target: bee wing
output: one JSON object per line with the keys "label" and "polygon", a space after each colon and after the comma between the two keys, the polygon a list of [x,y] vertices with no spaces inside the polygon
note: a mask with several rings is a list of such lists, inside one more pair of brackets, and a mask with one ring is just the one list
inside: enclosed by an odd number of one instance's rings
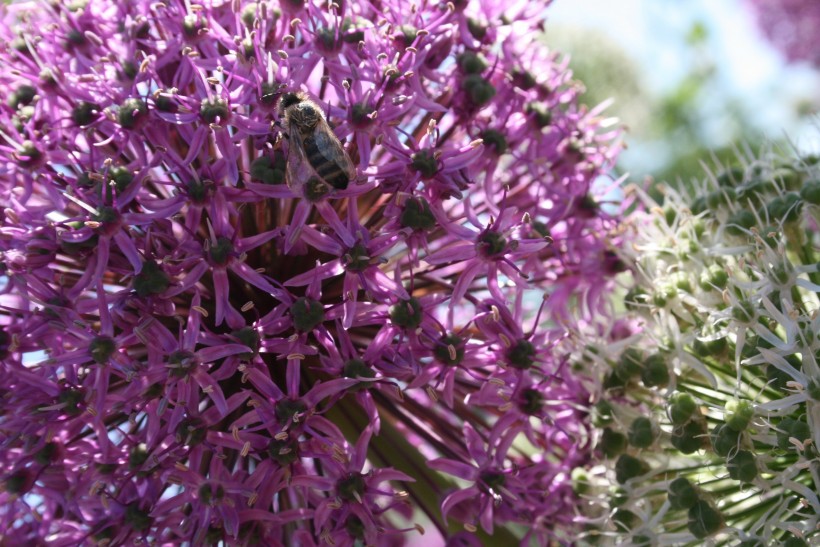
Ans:
{"label": "bee wing", "polygon": [[286,182],[289,188],[298,194],[301,194],[301,190],[304,185],[315,173],[305,157],[302,141],[299,137],[299,132],[295,128],[291,128],[290,133],[291,137],[288,142],[288,153],[286,163]]}
{"label": "bee wing", "polygon": [[334,134],[326,121],[322,119],[317,125],[313,134],[315,141],[316,148],[326,161],[335,163],[348,177],[351,180],[355,179],[356,175],[355,167],[347,154],[338,138]]}

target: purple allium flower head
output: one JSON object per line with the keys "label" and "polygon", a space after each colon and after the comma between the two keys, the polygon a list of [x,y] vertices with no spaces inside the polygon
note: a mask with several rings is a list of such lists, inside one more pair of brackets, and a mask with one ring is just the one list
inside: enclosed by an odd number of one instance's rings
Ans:
{"label": "purple allium flower head", "polygon": [[[618,130],[575,101],[578,90],[563,58],[539,45],[544,3],[451,2],[209,2],[88,0],[74,3],[26,2],[3,6],[0,88],[7,98],[0,108],[0,360],[0,526],[6,539],[24,544],[225,544],[306,545],[399,544],[425,524],[442,543],[470,544],[493,535],[492,541],[549,544],[571,534],[578,500],[572,488],[572,470],[590,460],[586,379],[575,376],[570,362],[572,317],[588,322],[605,308],[602,297],[617,271],[618,218],[602,207],[605,192],[592,184],[608,169],[618,149]],[[308,181],[294,181],[294,153],[302,136],[288,128],[279,102],[284,93],[302,93],[318,105],[356,170],[349,183],[322,187],[319,173]]]}
{"label": "purple allium flower head", "polygon": [[758,24],[772,44],[776,47],[791,61],[807,61],[816,67],[820,67],[820,3],[813,0],[747,0],[754,14]]}

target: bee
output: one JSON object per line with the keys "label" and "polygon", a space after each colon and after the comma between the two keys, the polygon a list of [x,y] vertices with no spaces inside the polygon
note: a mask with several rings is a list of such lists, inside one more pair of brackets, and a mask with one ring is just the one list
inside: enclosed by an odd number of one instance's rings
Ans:
{"label": "bee", "polygon": [[329,126],[320,107],[305,94],[288,92],[281,96],[278,107],[280,119],[284,122],[288,135],[288,152],[286,174],[286,183],[295,192],[309,198],[318,198],[336,189],[343,190],[347,188],[350,181],[355,179],[356,173],[353,164],[342,145]]}

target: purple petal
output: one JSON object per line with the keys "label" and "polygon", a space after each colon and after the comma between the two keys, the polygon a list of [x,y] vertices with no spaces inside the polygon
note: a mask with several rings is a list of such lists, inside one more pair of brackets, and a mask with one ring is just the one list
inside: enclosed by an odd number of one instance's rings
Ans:
{"label": "purple petal", "polygon": [[477,479],[478,475],[478,469],[475,467],[469,464],[445,458],[440,458],[429,462],[428,461],[428,466],[433,469],[467,480],[473,481]]}

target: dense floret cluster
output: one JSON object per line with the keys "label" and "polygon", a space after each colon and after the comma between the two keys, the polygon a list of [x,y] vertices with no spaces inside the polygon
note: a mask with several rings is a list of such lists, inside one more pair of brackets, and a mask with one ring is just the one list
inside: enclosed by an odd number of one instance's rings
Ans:
{"label": "dense floret cluster", "polygon": [[[519,2],[303,2],[80,1],[26,2],[3,6],[0,119],[0,358],[0,528],[9,543],[59,545],[188,544],[338,545],[399,543],[418,529],[468,544],[493,533],[497,545],[520,541],[547,544],[571,530],[578,501],[569,475],[590,459],[587,381],[568,370],[568,323],[599,318],[611,277],[620,270],[618,216],[603,204],[609,189],[596,184],[616,155],[618,130],[576,102],[578,90],[563,59],[537,43],[546,4]],[[357,169],[347,188],[319,188],[287,172],[294,143],[276,107],[284,92],[303,92],[320,106]]]}
{"label": "dense floret cluster", "polygon": [[[818,221],[820,217],[820,165],[816,157],[793,158],[768,153],[743,158],[740,165],[711,175],[688,195],[666,188],[663,206],[634,218],[638,230],[634,251],[625,260],[635,264],[635,283],[624,298],[628,314],[610,334],[607,345],[586,353],[586,359],[607,371],[596,410],[599,455],[608,470],[605,481],[586,485],[609,488],[590,491],[591,499],[603,500],[606,508],[594,526],[621,545],[737,545],[747,547],[786,545],[794,547],[816,544],[820,522],[820,456],[820,369],[817,362],[820,348],[820,274],[818,270]],[[643,195],[648,210],[653,202]]]}

